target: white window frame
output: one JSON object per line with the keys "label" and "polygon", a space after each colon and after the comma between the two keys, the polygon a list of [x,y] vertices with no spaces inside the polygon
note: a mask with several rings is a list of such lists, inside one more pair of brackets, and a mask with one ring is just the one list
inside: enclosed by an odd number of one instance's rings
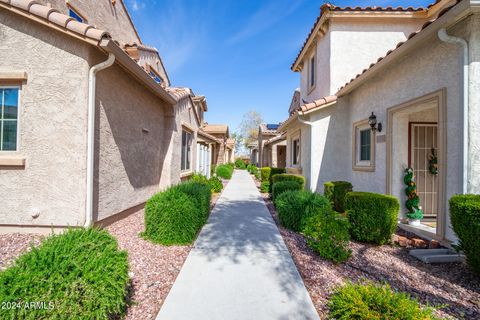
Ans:
{"label": "white window frame", "polygon": [[[189,130],[184,127],[182,127],[181,146],[181,154],[180,158],[181,162],[180,167],[182,173],[185,173],[192,172],[193,162],[193,148],[192,150],[193,142],[193,131]],[[184,132],[190,136],[189,142],[187,140],[187,148],[189,147],[190,151],[190,152],[186,151],[185,158],[184,160],[183,157],[184,148],[183,143],[183,136]],[[190,156],[189,166],[187,168],[188,158],[189,154]],[[185,164],[185,168],[183,167],[184,165]],[[182,162],[184,162],[185,159],[185,163]]]}
{"label": "white window frame", "polygon": [[[302,152],[301,143],[300,134],[298,134],[291,139],[291,147],[292,145],[291,152],[291,161],[292,167],[300,167],[301,163],[301,156]],[[298,141],[298,145],[299,149],[298,154],[298,162],[296,162],[295,155],[296,157],[295,145],[295,141]]]}
{"label": "white window frame", "polygon": [[[376,137],[375,133],[371,128],[368,122],[368,119],[360,121],[353,124],[353,129],[352,146],[353,144],[352,153],[352,161],[353,159],[352,167],[354,171],[375,171],[375,155]],[[369,130],[370,134],[370,160],[360,160],[361,156],[361,132],[365,130]]]}
{"label": "white window frame", "polygon": [[[17,116],[17,124],[16,145],[16,149],[14,150],[0,150],[0,154],[8,154],[15,153],[19,152],[20,148],[20,126],[21,104],[21,95],[22,91],[20,85],[0,85],[0,89],[18,89]],[[3,132],[0,132],[0,140],[3,136]],[[4,103],[1,101],[4,97],[0,98],[0,103]],[[0,108],[0,113],[3,111]],[[0,107],[1,108],[3,108],[2,104]],[[0,131],[1,129],[1,123],[0,125]],[[1,144],[1,140],[0,141]]]}
{"label": "white window frame", "polygon": [[[317,81],[317,66],[316,47],[314,51],[308,58],[307,68],[307,83],[308,93],[309,93],[315,89]],[[311,83],[312,77],[312,72],[313,74],[313,84]]]}

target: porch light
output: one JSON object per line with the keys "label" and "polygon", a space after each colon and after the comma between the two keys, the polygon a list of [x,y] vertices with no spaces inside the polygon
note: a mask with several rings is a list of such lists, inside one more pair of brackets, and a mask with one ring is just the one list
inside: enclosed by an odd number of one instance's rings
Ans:
{"label": "porch light", "polygon": [[377,118],[373,111],[371,115],[369,118],[368,122],[372,130],[372,131],[376,131],[381,132],[382,130],[382,123],[378,123],[378,127],[377,124]]}

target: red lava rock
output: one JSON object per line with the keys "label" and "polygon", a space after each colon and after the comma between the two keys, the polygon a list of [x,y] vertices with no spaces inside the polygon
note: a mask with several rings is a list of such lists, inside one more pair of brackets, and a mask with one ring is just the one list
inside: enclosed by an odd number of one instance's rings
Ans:
{"label": "red lava rock", "polygon": [[412,241],[412,245],[417,248],[427,248],[428,246],[427,242],[425,240],[417,238],[413,238]]}
{"label": "red lava rock", "polygon": [[398,236],[397,239],[399,245],[403,247],[407,247],[409,244],[409,239],[405,237],[401,236]]}

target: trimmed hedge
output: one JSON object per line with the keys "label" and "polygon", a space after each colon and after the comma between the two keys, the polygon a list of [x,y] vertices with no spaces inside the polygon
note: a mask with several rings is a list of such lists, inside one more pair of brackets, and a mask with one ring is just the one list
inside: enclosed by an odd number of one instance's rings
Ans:
{"label": "trimmed hedge", "polygon": [[273,201],[277,197],[284,192],[289,191],[302,191],[304,186],[296,181],[282,181],[274,183],[274,184],[272,188],[272,199]]}
{"label": "trimmed hedge", "polygon": [[269,182],[270,180],[271,168],[269,167],[263,167],[260,169],[261,175],[261,181],[264,182]]}
{"label": "trimmed hedge", "polygon": [[342,181],[331,181],[324,183],[324,195],[332,204],[334,210],[341,213],[345,212],[345,208],[344,203],[346,194],[353,191],[353,187],[350,182]]}
{"label": "trimmed hedge", "polygon": [[284,227],[297,232],[303,231],[306,219],[316,214],[330,212],[331,210],[330,204],[327,199],[320,195],[309,191],[286,191],[279,195],[275,200],[275,204],[279,217],[280,222]]}
{"label": "trimmed hedge", "polygon": [[223,184],[221,180],[217,177],[216,176],[212,176],[209,180],[208,182],[210,186],[212,193],[219,193],[221,192],[223,188]]}
{"label": "trimmed hedge", "polygon": [[345,198],[345,205],[347,212],[347,216],[351,225],[350,230],[352,238],[358,241],[371,243],[382,244],[389,242],[396,228],[400,205],[398,199],[392,196],[365,192],[349,192]]}
{"label": "trimmed hedge", "polygon": [[206,222],[209,214],[211,194],[210,186],[193,182],[186,182],[170,188],[163,192],[156,194],[146,203],[145,210],[145,231],[142,235],[147,239],[155,243],[159,243],[165,245],[179,245],[192,243],[195,239],[199,231]]}
{"label": "trimmed hedge", "polygon": [[235,162],[235,168],[242,170],[245,170],[247,167],[245,161],[241,159],[237,159]]}
{"label": "trimmed hedge", "polygon": [[217,176],[228,180],[232,178],[233,172],[234,168],[230,165],[226,164],[227,165],[221,165],[217,166],[216,170],[216,174]]}
{"label": "trimmed hedge", "polygon": [[190,178],[189,181],[191,181],[203,184],[208,184],[208,178],[204,175],[200,173],[194,172]]}
{"label": "trimmed hedge", "polygon": [[327,319],[345,320],[356,319],[372,319],[395,320],[431,320],[440,319],[434,314],[434,309],[430,307],[422,308],[417,300],[411,298],[409,294],[393,291],[388,284],[382,285],[375,284],[371,282],[366,282],[363,284],[356,284],[348,283],[341,287],[336,289],[329,299],[328,306],[330,312]]}
{"label": "trimmed hedge", "polygon": [[261,181],[260,188],[260,192],[263,193],[268,193],[270,188],[270,185],[268,181],[263,181],[262,183]]}
{"label": "trimmed hedge", "polygon": [[272,183],[274,184],[278,182],[291,181],[297,182],[297,183],[301,185],[303,191],[305,184],[305,179],[304,177],[300,175],[288,174],[283,173],[281,174],[276,174],[272,176]]}
{"label": "trimmed hedge", "polygon": [[351,251],[348,246],[350,239],[348,219],[335,212],[328,212],[317,214],[307,219],[305,223],[304,231],[307,241],[308,246],[322,257],[337,263],[345,262],[351,255]]}
{"label": "trimmed hedge", "polygon": [[451,221],[453,229],[459,238],[459,248],[465,253],[468,264],[473,271],[480,274],[480,199],[480,195],[456,195],[451,198],[449,202],[450,206]]}
{"label": "trimmed hedge", "polygon": [[[20,256],[13,265],[0,273],[0,301],[20,303],[22,307],[5,309],[0,311],[1,319],[64,319],[69,316],[73,316],[77,319],[106,319],[121,318],[125,314],[127,289],[129,279],[127,253],[119,250],[117,242],[106,230],[90,229],[71,229],[59,235],[52,235],[44,240],[39,247],[32,247],[31,251]],[[30,302],[46,303],[45,308],[28,307]]]}

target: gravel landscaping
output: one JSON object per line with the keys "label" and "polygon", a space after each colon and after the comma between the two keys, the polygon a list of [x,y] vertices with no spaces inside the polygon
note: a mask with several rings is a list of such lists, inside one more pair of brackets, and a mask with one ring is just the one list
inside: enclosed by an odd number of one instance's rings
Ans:
{"label": "gravel landscaping", "polygon": [[444,306],[438,311],[439,315],[448,318],[471,319],[480,319],[480,278],[469,271],[465,263],[427,265],[408,255],[408,249],[389,245],[379,246],[351,242],[352,256],[350,260],[344,264],[336,265],[319,257],[316,253],[309,249],[302,235],[288,230],[279,225],[274,206],[267,194],[263,194],[264,199],[278,227],[311,296],[315,306],[322,319],[329,313],[326,304],[333,289],[347,281],[356,281],[363,278],[381,282],[387,282],[394,288],[400,291],[407,292],[416,297],[424,304],[436,306]]}
{"label": "gravel landscaping", "polygon": [[32,234],[20,234],[16,233],[14,234],[0,234],[0,270],[7,268],[18,256],[30,249],[32,244],[35,246],[39,244],[43,236]]}

